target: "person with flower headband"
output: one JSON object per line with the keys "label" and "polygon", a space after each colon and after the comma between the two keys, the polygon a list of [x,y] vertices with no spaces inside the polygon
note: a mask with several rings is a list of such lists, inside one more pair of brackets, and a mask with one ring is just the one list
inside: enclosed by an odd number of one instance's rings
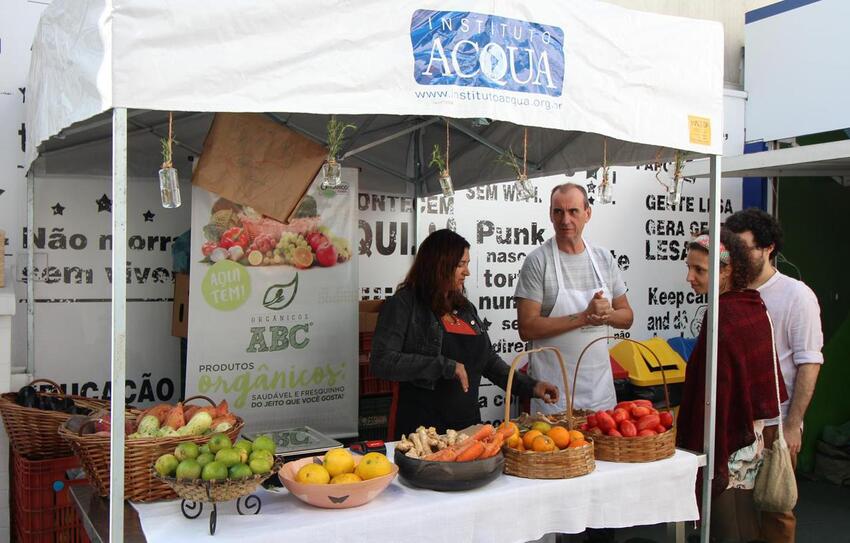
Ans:
{"label": "person with flower headband", "polygon": [[[753,501],[753,487],[763,456],[765,427],[778,413],[774,373],[778,368],[774,354],[771,326],[765,306],[758,292],[747,287],[757,273],[746,247],[738,236],[723,228],[720,233],[719,305],[718,318],[716,421],[714,450],[715,454],[712,494],[711,532],[713,541],[751,541],[760,539],[759,516]],[[677,423],[677,446],[693,450],[702,450],[704,442],[705,386],[707,346],[706,327],[703,322],[696,345],[688,361]],[[687,281],[697,294],[708,293],[710,276],[709,253],[710,236],[704,232],[688,244]],[[784,399],[788,395],[780,378],[780,396]],[[697,497],[701,497],[701,471],[697,483]]]}

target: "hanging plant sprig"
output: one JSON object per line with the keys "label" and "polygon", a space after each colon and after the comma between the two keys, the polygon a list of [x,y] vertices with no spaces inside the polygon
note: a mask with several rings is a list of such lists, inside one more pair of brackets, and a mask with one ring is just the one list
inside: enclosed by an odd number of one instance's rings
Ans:
{"label": "hanging plant sprig", "polygon": [[521,165],[519,158],[513,152],[511,148],[497,156],[496,161],[512,169],[516,177],[515,184],[518,198],[522,200],[528,200],[534,197],[534,188],[530,182],[527,175],[527,147],[528,131],[525,127],[523,139],[523,155]]}
{"label": "hanging plant sprig", "polygon": [[341,182],[341,167],[337,157],[345,137],[346,131],[356,129],[355,125],[337,120],[335,116],[331,116],[327,124],[327,139],[328,157],[326,162],[323,166],[323,187],[327,187],[332,188],[338,186]]}
{"label": "hanging plant sprig", "polygon": [[446,153],[445,158],[442,156],[439,144],[435,144],[432,153],[432,157],[428,167],[436,166],[439,172],[439,181],[442,192],[444,196],[448,197],[454,195],[453,183],[451,178],[449,165],[450,151],[450,123],[446,118]]}
{"label": "hanging plant sprig", "polygon": [[161,168],[158,173],[160,184],[161,201],[163,208],[176,208],[181,206],[181,198],[179,184],[178,172],[173,166],[173,154],[172,150],[173,142],[173,113],[169,111],[168,134],[168,138],[161,138],[161,152],[163,161]]}
{"label": "hanging plant sprig", "polygon": [[608,204],[613,202],[613,188],[609,173],[609,167],[607,161],[607,138],[603,138],[603,145],[602,177],[600,185],[599,198],[600,204]]}

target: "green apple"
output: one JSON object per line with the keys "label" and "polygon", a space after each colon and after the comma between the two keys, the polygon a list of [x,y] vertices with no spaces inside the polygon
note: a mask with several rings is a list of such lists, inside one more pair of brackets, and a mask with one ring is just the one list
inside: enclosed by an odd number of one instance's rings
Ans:
{"label": "green apple", "polygon": [[202,467],[211,462],[215,461],[215,457],[212,453],[206,452],[208,453],[202,453],[198,456],[196,460]]}
{"label": "green apple", "polygon": [[253,471],[248,465],[241,463],[233,465],[229,469],[229,478],[232,480],[242,480],[247,479],[253,476]]}
{"label": "green apple", "polygon": [[201,478],[202,466],[196,459],[187,459],[180,462],[176,469],[176,478],[179,480],[195,480]]}
{"label": "green apple", "polygon": [[222,462],[214,461],[203,466],[202,471],[202,479],[206,481],[222,481],[227,479],[228,473],[228,468]]}
{"label": "green apple", "polygon": [[251,470],[254,474],[262,474],[267,473],[272,470],[273,464],[273,460],[270,460],[263,457],[258,457],[253,459],[249,461],[249,466]]}
{"label": "green apple", "polygon": [[192,442],[180,443],[175,449],[174,455],[178,460],[183,461],[189,459],[196,459],[200,453],[198,445]]}
{"label": "green apple", "polygon": [[267,435],[259,435],[254,441],[252,445],[253,451],[262,451],[264,450],[274,454],[276,450],[275,444],[271,437]]}
{"label": "green apple", "polygon": [[215,461],[223,463],[228,468],[236,464],[241,463],[241,457],[239,449],[226,448],[228,449],[222,449],[217,452],[215,456]]}
{"label": "green apple", "polygon": [[169,476],[174,474],[179,464],[178,459],[172,454],[164,454],[157,459],[154,467],[158,474],[162,476]]}
{"label": "green apple", "polygon": [[264,450],[254,450],[249,456],[249,461],[256,459],[262,459],[274,463],[274,457],[272,453],[268,451]]}
{"label": "green apple", "polygon": [[199,447],[199,452],[200,454],[209,453],[211,452],[208,444],[204,444]]}
{"label": "green apple", "polygon": [[251,442],[245,439],[239,439],[233,446],[233,448],[242,449],[246,451],[249,454],[253,451]]}
{"label": "green apple", "polygon": [[228,449],[232,447],[232,443],[230,439],[226,434],[220,433],[214,433],[211,437],[208,443],[210,453],[216,454],[223,449]]}

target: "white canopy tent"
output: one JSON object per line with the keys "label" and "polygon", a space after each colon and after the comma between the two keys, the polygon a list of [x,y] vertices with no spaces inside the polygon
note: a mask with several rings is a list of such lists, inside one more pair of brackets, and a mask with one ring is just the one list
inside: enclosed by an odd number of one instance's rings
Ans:
{"label": "white canopy tent", "polygon": [[[426,166],[426,150],[445,141],[445,122],[452,126],[451,166],[456,188],[508,180],[508,171],[495,165],[493,159],[507,148],[520,152],[524,126],[529,128],[529,177],[594,169],[601,165],[605,139],[609,165],[631,165],[671,159],[676,148],[711,158],[711,202],[720,201],[719,155],[722,147],[723,31],[718,23],[642,13],[587,0],[569,2],[457,0],[447,12],[438,0],[342,3],[325,0],[247,0],[237,3],[221,0],[54,0],[43,14],[32,49],[27,106],[27,164],[30,174],[30,236],[32,232],[33,175],[71,165],[83,171],[111,162],[113,178],[113,271],[119,278],[126,261],[126,187],[128,170],[155,172],[158,140],[133,134],[162,134],[167,111],[174,111],[179,143],[196,155],[214,112],[259,112],[321,142],[328,115],[335,114],[359,127],[344,143],[345,165],[361,166],[364,176],[410,182],[418,195],[438,193],[437,172]],[[123,540],[123,410],[112,411],[110,540]],[[714,419],[717,282],[713,277],[708,314],[709,352],[706,431],[707,471],[711,474]],[[125,381],[125,284],[112,282],[112,382]],[[703,519],[710,512],[709,477],[703,490]],[[719,265],[716,236],[709,252],[713,269]],[[124,387],[113,387],[113,402],[124,404]],[[719,229],[719,210],[712,204],[710,227]],[[34,307],[29,303],[30,334]]]}

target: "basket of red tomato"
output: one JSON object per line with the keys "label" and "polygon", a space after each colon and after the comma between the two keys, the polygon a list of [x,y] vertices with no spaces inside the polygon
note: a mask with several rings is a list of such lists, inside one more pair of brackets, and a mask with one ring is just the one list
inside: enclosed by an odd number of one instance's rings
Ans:
{"label": "basket of red tomato", "polygon": [[673,422],[673,415],[669,408],[658,412],[648,400],[633,400],[619,403],[613,410],[600,411],[588,416],[588,422],[582,425],[581,429],[593,436],[595,447],[595,457],[599,460],[617,462],[649,462],[673,456],[675,449],[676,433]]}

